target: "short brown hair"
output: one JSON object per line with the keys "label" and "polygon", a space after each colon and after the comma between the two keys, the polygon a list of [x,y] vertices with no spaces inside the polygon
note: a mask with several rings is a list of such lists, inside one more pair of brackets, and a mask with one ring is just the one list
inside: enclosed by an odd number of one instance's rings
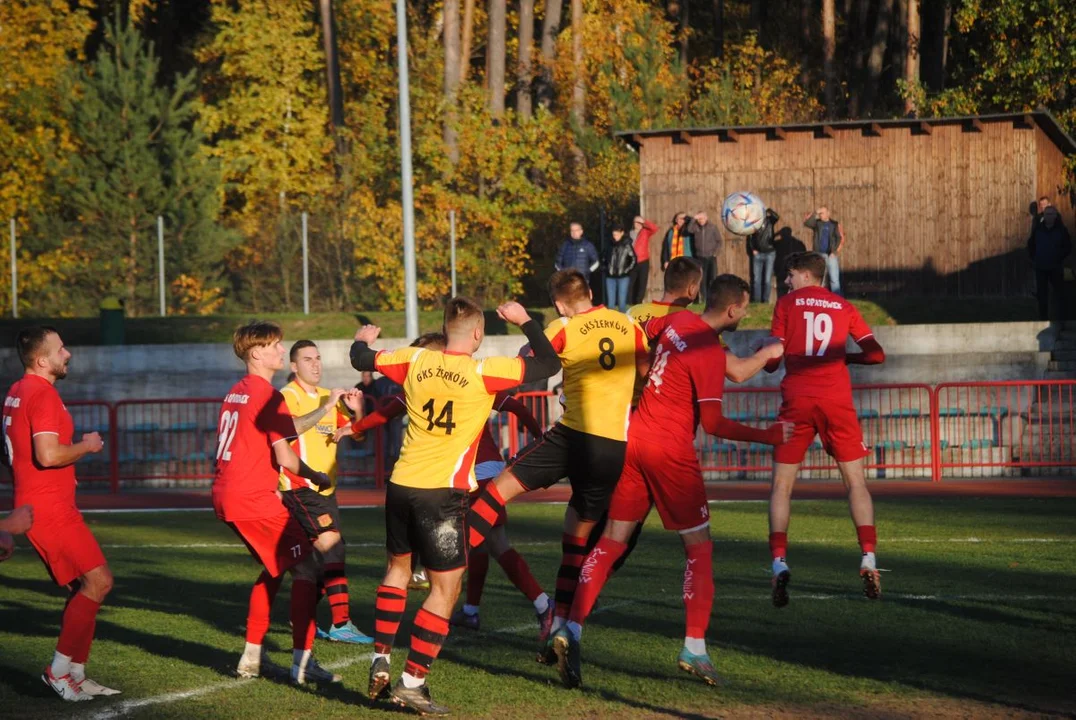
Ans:
{"label": "short brown hair", "polygon": [[792,254],[787,258],[786,265],[786,271],[806,271],[820,281],[825,277],[826,271],[826,262],[825,258],[822,254],[815,252],[802,252]]}
{"label": "short brown hair", "polygon": [[429,332],[421,335],[414,340],[410,345],[411,347],[422,348],[434,348],[436,345],[443,349],[447,344],[447,339],[444,333],[438,332]]}
{"label": "short brown hair", "polygon": [[48,336],[52,334],[59,334],[57,329],[51,326],[42,325],[28,327],[19,331],[16,338],[16,350],[24,369],[29,369],[42,350]]}
{"label": "short brown hair", "polygon": [[265,321],[253,320],[235,330],[233,334],[233,350],[239,359],[247,361],[250,350],[256,347],[265,347],[282,340],[283,334],[280,325],[272,321]]}
{"label": "short brown hair", "polygon": [[468,330],[485,322],[482,308],[474,301],[465,297],[454,297],[446,304],[443,323],[446,336],[457,330]]}
{"label": "short brown hair", "polygon": [[703,276],[703,270],[699,263],[689,257],[681,256],[673,259],[669,262],[664,274],[664,285],[665,291],[685,291],[692,283],[701,283]]}
{"label": "short brown hair", "polygon": [[554,302],[575,303],[587,300],[590,296],[589,285],[585,276],[578,269],[570,268],[553,273],[548,284],[549,295]]}
{"label": "short brown hair", "polygon": [[712,280],[707,290],[706,299],[707,310],[723,310],[733,305],[741,303],[750,293],[750,286],[744,279],[732,274],[722,274]]}

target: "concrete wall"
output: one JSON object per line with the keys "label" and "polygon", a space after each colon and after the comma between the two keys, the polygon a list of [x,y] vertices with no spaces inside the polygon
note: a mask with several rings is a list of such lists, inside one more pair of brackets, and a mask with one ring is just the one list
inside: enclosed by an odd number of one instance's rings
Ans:
{"label": "concrete wall", "polygon": [[[874,329],[877,338],[887,352],[887,362],[883,366],[851,368],[855,383],[897,382],[934,384],[938,382],[1042,378],[1054,343],[1046,322],[1016,323],[887,326]],[[182,344],[108,347],[74,347],[68,378],[59,386],[64,397],[70,400],[94,400],[116,401],[121,399],[183,397],[222,397],[244,370],[228,344]],[[350,386],[359,381],[359,374],[349,366],[350,340],[327,340],[318,342],[323,357],[325,386]],[[478,356],[515,355],[525,339],[518,335],[488,337]],[[734,353],[743,356],[757,348],[769,332],[756,330],[728,333],[727,340]],[[14,350],[4,349],[0,351],[0,378],[5,388],[21,374]],[[752,387],[777,385],[782,374],[761,374],[749,383]],[[392,348],[407,344],[403,339],[380,340],[377,347]],[[280,372],[276,382],[283,384],[285,374]]]}

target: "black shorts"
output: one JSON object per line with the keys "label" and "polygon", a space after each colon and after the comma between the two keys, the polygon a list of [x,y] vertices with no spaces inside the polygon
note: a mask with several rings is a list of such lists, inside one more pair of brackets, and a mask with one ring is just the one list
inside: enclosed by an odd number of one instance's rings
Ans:
{"label": "black shorts", "polygon": [[608,510],[610,499],[623,469],[627,443],[578,431],[556,423],[544,436],[524,448],[510,463],[508,468],[528,491],[552,486],[564,477],[568,478],[572,488],[572,494],[569,504],[583,520],[596,521]]}
{"label": "black shorts", "polygon": [[281,495],[283,504],[298,522],[311,540],[316,540],[320,534],[332,531],[340,532],[340,516],[338,504],[335,494],[326,496],[308,488],[300,488],[295,490],[283,491]]}
{"label": "black shorts", "polygon": [[467,491],[447,488],[424,489],[402,486],[389,482],[387,486],[385,511],[386,515],[386,548],[391,555],[406,555],[417,551],[425,568],[441,573],[466,567],[468,542],[465,530],[465,519],[469,504]]}

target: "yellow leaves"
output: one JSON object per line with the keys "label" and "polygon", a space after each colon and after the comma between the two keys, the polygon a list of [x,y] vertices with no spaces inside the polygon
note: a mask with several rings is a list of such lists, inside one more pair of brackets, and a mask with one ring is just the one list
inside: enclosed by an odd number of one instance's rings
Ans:
{"label": "yellow leaves", "polygon": [[211,315],[218,311],[224,303],[223,291],[217,287],[206,288],[200,280],[182,273],[170,283],[171,312],[180,315]]}

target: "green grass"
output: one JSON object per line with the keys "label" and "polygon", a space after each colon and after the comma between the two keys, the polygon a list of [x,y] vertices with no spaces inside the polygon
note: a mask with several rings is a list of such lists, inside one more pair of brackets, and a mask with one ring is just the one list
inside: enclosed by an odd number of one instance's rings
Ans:
{"label": "green grass", "polygon": [[[1030,712],[1076,712],[1071,687],[1076,626],[1070,599],[1076,595],[1076,500],[1010,500],[943,499],[877,502],[885,599],[874,604],[858,595],[858,553],[842,502],[796,502],[791,539],[792,603],[780,612],[770,606],[764,504],[720,504],[713,514],[717,595],[710,633],[711,653],[729,685],[716,691],[679,672],[674,665],[684,627],[680,590],[683,561],[679,541],[652,518],[635,554],[605,592],[583,638],[584,690],[567,692],[557,684],[554,671],[535,664],[531,608],[493,564],[484,600],[481,633],[454,630],[430,678],[434,695],[464,717],[520,718],[611,718],[806,715],[832,717],[1015,716]],[[318,643],[318,657],[344,675],[343,687],[321,690],[294,689],[268,680],[242,682],[229,678],[240,651],[248,590],[258,570],[232,534],[208,512],[86,515],[114,570],[117,584],[99,619],[90,670],[98,680],[124,689],[124,695],[75,707],[61,704],[37,677],[53,648],[64,599],[26,543],[0,571],[0,715],[23,718],[90,717],[108,711],[135,718],[268,718],[389,716],[390,708],[366,709],[367,648]],[[355,509],[344,512],[354,619],[364,630],[372,627],[372,597],[383,567],[381,511]],[[559,555],[561,506],[521,505],[511,508],[510,533],[541,581],[553,583]],[[286,588],[277,600],[269,645],[282,663],[288,646]],[[393,661],[394,674],[403,666],[410,621],[423,596],[412,592]],[[123,703],[207,687],[202,695],[134,708]],[[175,547],[222,542],[228,547]]]}
{"label": "green grass", "polygon": [[[207,316],[143,317],[126,319],[125,344],[215,343],[230,342],[234,328],[256,316],[272,318],[282,324],[286,338],[297,339],[304,337],[315,339],[351,338],[359,322],[371,322],[382,326],[382,337],[403,337],[405,333],[404,313],[392,311],[358,311],[353,313],[256,313]],[[903,324],[1031,321],[1037,317],[1033,298],[954,298],[896,297],[876,300],[853,299],[853,303],[871,326]],[[97,345],[101,343],[99,318],[64,318],[0,319],[0,344],[11,346],[19,329],[31,323],[44,323],[56,326],[69,346]],[[769,328],[772,316],[772,305],[752,305],[748,315],[740,326],[744,329]],[[515,327],[505,325],[493,311],[487,311],[487,333],[494,335],[519,332]],[[420,332],[434,331],[441,326],[441,311],[421,311],[420,316]],[[531,308],[532,316],[549,323],[557,314],[553,307]]]}

